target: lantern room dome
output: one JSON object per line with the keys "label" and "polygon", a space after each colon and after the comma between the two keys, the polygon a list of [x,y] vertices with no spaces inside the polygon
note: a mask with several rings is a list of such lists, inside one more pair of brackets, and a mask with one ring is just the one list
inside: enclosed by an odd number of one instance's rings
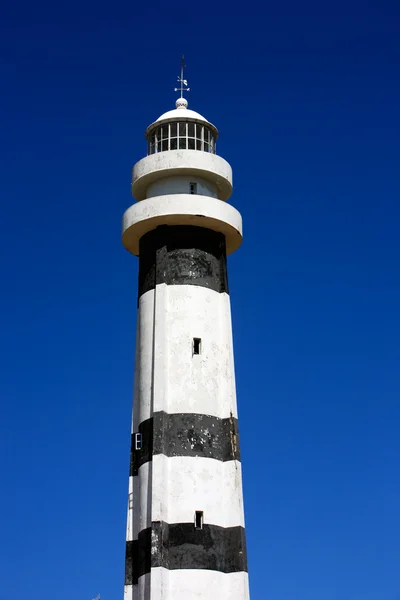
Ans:
{"label": "lantern room dome", "polygon": [[154,128],[158,124],[162,122],[166,121],[177,120],[175,121],[184,120],[191,120],[200,121],[209,125],[217,132],[216,127],[209,122],[206,118],[199,113],[188,108],[188,101],[184,98],[178,98],[176,101],[176,108],[172,110],[168,111],[164,113],[154,122],[148,127],[147,131]]}
{"label": "lantern room dome", "polygon": [[156,121],[156,123],[169,119],[183,119],[181,118],[190,119],[194,119],[199,120],[205,122],[209,122],[203,116],[193,110],[177,108],[173,110],[168,111],[160,116]]}
{"label": "lantern room dome", "polygon": [[148,143],[148,155],[169,150],[197,150],[214,153],[216,152],[216,141],[218,137],[218,129],[200,114],[187,108],[188,102],[185,98],[181,97],[176,100],[176,108],[163,114],[146,129],[146,136]]}

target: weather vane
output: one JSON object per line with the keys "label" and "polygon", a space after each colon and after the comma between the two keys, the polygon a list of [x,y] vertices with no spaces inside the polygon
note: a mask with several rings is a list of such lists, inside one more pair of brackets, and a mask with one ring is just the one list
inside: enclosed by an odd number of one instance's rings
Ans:
{"label": "weather vane", "polygon": [[183,95],[183,92],[188,92],[191,90],[188,86],[188,82],[184,77],[184,70],[186,66],[184,62],[184,56],[182,56],[181,63],[181,73],[180,77],[177,78],[178,83],[180,83],[180,87],[176,88],[174,88],[174,91],[180,91],[181,97],[182,99]]}

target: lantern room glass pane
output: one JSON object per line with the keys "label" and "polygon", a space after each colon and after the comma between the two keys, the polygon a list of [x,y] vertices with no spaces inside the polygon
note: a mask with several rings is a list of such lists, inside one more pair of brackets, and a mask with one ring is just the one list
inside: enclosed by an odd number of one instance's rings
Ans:
{"label": "lantern room glass pane", "polygon": [[156,152],[164,152],[169,150],[184,149],[203,151],[216,154],[216,139],[212,130],[207,125],[186,121],[184,122],[173,122],[161,125],[152,130],[147,139],[148,146],[147,147],[148,154],[153,154]]}

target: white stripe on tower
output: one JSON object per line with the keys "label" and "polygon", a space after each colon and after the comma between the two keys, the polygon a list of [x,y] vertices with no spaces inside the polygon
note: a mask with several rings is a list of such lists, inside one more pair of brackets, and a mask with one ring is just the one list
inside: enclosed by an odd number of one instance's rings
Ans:
{"label": "white stripe on tower", "polygon": [[226,256],[241,244],[241,216],[233,207],[225,203],[232,189],[230,164],[213,153],[217,130],[200,115],[188,110],[184,99],[180,99],[178,109],[167,113],[148,129],[149,155],[134,166],[132,191],[139,202],[125,212],[123,227],[123,243],[130,252],[139,256],[139,290],[134,399],[126,555],[125,600],[245,600],[249,599],[242,490],[242,478],[236,400],[230,303],[227,277]]}

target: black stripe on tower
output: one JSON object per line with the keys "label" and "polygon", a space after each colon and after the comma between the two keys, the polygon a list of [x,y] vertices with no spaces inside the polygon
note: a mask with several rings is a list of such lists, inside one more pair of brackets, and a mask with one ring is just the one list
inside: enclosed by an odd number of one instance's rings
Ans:
{"label": "black stripe on tower", "polygon": [[137,540],[126,542],[126,556],[125,585],[136,585],[140,576],[150,572],[151,568],[162,567],[170,570],[183,569],[201,569],[212,570],[224,573],[247,572],[247,557],[245,535],[245,530],[241,526],[225,528],[219,526],[204,524],[202,529],[196,529],[193,523],[180,523],[170,524],[163,522],[153,522],[150,527],[140,532]]}
{"label": "black stripe on tower", "polygon": [[140,239],[139,248],[139,282],[138,297],[152,289],[158,284],[165,283],[169,285],[193,285],[205,287],[221,293],[225,292],[229,293],[228,287],[225,238],[223,234],[209,229],[196,226],[169,226],[163,225],[147,233]]}
{"label": "black stripe on tower", "polygon": [[139,451],[135,449],[135,432],[132,437],[130,464],[130,476],[138,475],[138,470],[141,465],[152,460],[152,455],[162,454],[168,457],[180,456],[212,458],[221,461],[240,460],[240,452],[238,426],[238,420],[233,417],[222,419],[214,416],[191,413],[184,413],[168,414],[163,411],[155,412],[153,417],[144,421],[140,424],[138,433],[142,433],[142,447]]}

